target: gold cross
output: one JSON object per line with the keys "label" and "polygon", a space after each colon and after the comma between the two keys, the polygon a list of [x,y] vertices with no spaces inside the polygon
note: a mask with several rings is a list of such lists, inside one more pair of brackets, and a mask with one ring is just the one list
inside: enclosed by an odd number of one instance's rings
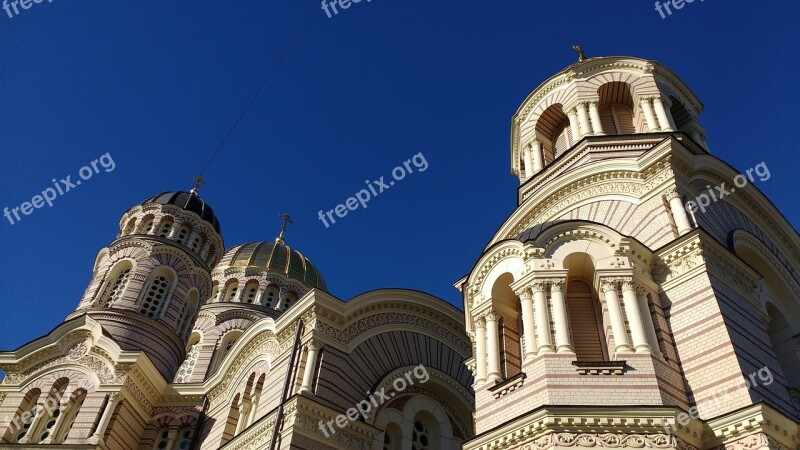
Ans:
{"label": "gold cross", "polygon": [[202,176],[198,176],[193,179],[194,183],[193,187],[190,191],[191,193],[195,193],[199,190],[201,185],[205,184],[205,182]]}
{"label": "gold cross", "polygon": [[289,215],[284,213],[285,214],[283,214],[279,216],[283,221],[280,234],[278,239],[282,242],[285,235],[286,228],[288,224],[289,223],[293,223],[290,216]]}

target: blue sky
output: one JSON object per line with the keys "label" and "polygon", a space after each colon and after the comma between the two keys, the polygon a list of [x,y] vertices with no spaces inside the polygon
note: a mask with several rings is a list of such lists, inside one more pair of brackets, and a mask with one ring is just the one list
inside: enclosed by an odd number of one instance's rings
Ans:
{"label": "blue sky", "polygon": [[[712,151],[741,171],[765,161],[772,178],[758,185],[796,227],[800,220],[794,188],[798,169],[798,65],[797,2],[694,2],[662,20],[651,1],[481,2],[372,0],[359,3],[329,19],[315,1],[84,2],[55,0],[39,3],[11,18],[0,9],[0,208],[18,206],[68,174],[76,181],[78,169],[108,152],[116,163],[113,172],[101,172],[14,225],[0,221],[0,349],[12,349],[51,330],[76,306],[90,280],[95,254],[115,238],[119,219],[129,207],[158,192],[188,188],[308,12],[316,10],[303,33],[205,175],[208,181],[201,193],[219,215],[227,248],[246,241],[275,239],[284,211],[295,217],[286,241],[312,259],[325,277],[332,293],[343,299],[383,286],[423,290],[460,306],[460,297],[451,284],[469,271],[489,238],[514,208],[517,180],[509,174],[509,118],[525,97],[542,81],[577,60],[571,44],[582,43],[588,56],[627,55],[659,60],[677,72],[707,105],[702,117]],[[430,167],[424,172],[416,172],[328,229],[317,219],[317,211],[335,207],[364,186],[364,181],[390,175],[392,169],[421,151]]]}

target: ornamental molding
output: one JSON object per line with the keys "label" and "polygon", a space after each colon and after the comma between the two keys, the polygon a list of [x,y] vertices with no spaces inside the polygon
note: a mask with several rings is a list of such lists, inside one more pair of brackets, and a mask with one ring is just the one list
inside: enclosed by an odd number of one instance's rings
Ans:
{"label": "ornamental molding", "polygon": [[2,406],[2,404],[5,399],[7,395],[7,392],[0,392],[0,406]]}
{"label": "ornamental molding", "polygon": [[343,344],[348,344],[366,332],[377,327],[396,325],[426,331],[441,339],[463,354],[470,354],[471,346],[467,340],[459,334],[455,333],[451,328],[443,325],[437,320],[421,316],[417,311],[410,313],[396,311],[390,312],[377,313],[360,319],[341,330],[323,321],[317,321],[315,329],[327,336]]}
{"label": "ornamental molding", "polygon": [[750,233],[743,230],[737,230],[733,236],[732,242],[735,249],[736,244],[743,244],[763,257],[777,270],[773,272],[778,274],[789,288],[793,291],[795,298],[800,298],[800,290],[799,281],[790,275],[786,266],[781,263],[777,255],[770,251],[765,243]]}
{"label": "ornamental molding", "polygon": [[36,376],[55,367],[64,366],[80,366],[97,375],[102,383],[111,384],[116,382],[117,374],[116,364],[109,354],[92,344],[94,338],[92,330],[80,329],[65,336],[51,346],[28,354],[15,364],[5,365],[1,368],[7,373],[1,384],[19,385]]}
{"label": "ornamental molding", "polygon": [[705,264],[704,254],[700,244],[699,238],[696,237],[691,240],[685,241],[678,246],[667,251],[661,254],[657,260],[653,263],[651,270],[653,280],[657,283],[662,284],[669,283],[682,277],[691,271]]}
{"label": "ornamental molding", "polygon": [[484,260],[480,262],[480,267],[470,275],[472,279],[467,290],[467,310],[476,306],[475,299],[483,301],[484,299],[478,298],[480,295],[487,276],[496,265],[506,258],[514,258],[525,259],[525,252],[518,241],[514,241],[498,249],[493,251],[493,253]]}
{"label": "ornamental molding", "polygon": [[731,442],[711,448],[711,450],[760,450],[766,448],[772,450],[795,450],[782,444],[781,444],[771,437],[763,433],[759,433]]}
{"label": "ornamental molding", "polygon": [[545,197],[531,208],[504,237],[508,239],[514,239],[527,229],[537,224],[544,223],[553,218],[572,209],[578,204],[587,199],[609,195],[625,195],[636,199],[640,199],[666,181],[674,177],[674,172],[671,165],[662,161],[641,172],[629,171],[612,171],[589,175],[573,181],[551,193],[540,191],[535,191]]}
{"label": "ornamental molding", "polygon": [[[769,233],[770,237],[776,237],[773,240],[781,244],[780,248],[788,250],[791,254],[795,262],[800,261],[800,250],[795,243],[779,224],[786,223],[785,218],[779,214],[776,218],[772,211],[767,210],[763,205],[772,203],[766,202],[760,202],[755,200],[755,195],[746,194],[748,195],[730,195],[726,196],[726,200],[730,203],[745,206],[739,211],[743,214],[750,220],[756,223],[762,231]],[[733,181],[725,178],[715,172],[708,170],[699,170],[693,173],[693,179],[701,178],[713,182],[718,186],[722,183],[733,183]],[[737,190],[747,192],[746,187]],[[746,211],[753,212],[747,215]]]}
{"label": "ornamental molding", "polygon": [[633,448],[697,450],[696,448],[684,443],[680,444],[678,438],[665,434],[594,433],[551,433],[515,447],[508,447],[517,450],[543,450],[554,447],[597,448]]}
{"label": "ornamental molding", "polygon": [[210,390],[208,394],[210,409],[214,408],[225,402],[233,388],[239,387],[232,382],[239,380],[244,372],[249,366],[258,356],[266,354],[271,367],[280,354],[289,349],[290,343],[287,339],[281,340],[281,336],[277,337],[272,331],[266,330],[261,332],[247,342],[244,348],[237,352],[234,358],[228,366],[223,365],[219,372],[224,371],[224,375],[221,380],[215,387]]}

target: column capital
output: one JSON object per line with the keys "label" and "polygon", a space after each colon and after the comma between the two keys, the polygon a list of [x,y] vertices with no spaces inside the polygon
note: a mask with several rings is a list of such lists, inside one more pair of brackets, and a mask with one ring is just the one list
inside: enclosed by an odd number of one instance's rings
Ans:
{"label": "column capital", "polygon": [[306,344],[307,349],[310,351],[315,351],[319,350],[321,346],[320,345],[316,340],[310,339]]}
{"label": "column capital", "polygon": [[522,300],[532,300],[532,294],[533,296],[531,289],[527,287],[526,287],[521,290],[514,293]]}
{"label": "column capital", "polygon": [[678,188],[677,186],[670,186],[670,187],[666,189],[664,193],[668,200],[669,199],[678,198],[680,199],[682,197],[681,192]]}
{"label": "column capital", "polygon": [[551,293],[554,292],[563,292],[566,283],[565,280],[561,279],[554,279],[550,280],[547,281],[550,285],[550,289]]}
{"label": "column capital", "polygon": [[494,321],[498,321],[501,315],[497,312],[493,310],[490,310],[483,314],[483,316],[487,322]]}
{"label": "column capital", "polygon": [[480,316],[476,316],[473,320],[473,322],[476,328],[485,328],[486,323],[485,317],[482,315],[478,315]]}
{"label": "column capital", "polygon": [[618,280],[614,278],[604,278],[600,279],[601,291],[604,293],[610,291],[616,291],[618,282]]}
{"label": "column capital", "polygon": [[632,277],[624,277],[619,280],[623,291],[630,290],[636,290],[637,285]]}
{"label": "column capital", "polygon": [[535,280],[530,284],[530,288],[533,293],[540,292],[545,292],[546,282],[545,280]]}

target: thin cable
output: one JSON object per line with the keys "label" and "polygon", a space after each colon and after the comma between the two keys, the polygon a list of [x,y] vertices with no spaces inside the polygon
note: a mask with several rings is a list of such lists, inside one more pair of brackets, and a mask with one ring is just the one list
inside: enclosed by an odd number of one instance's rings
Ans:
{"label": "thin cable", "polygon": [[264,79],[259,87],[251,98],[219,145],[209,159],[199,175],[202,176],[212,162],[223,147],[240,122],[252,106],[257,98],[287,54],[305,28],[311,18],[315,12],[317,7],[316,2],[305,20],[295,33],[293,37]]}

